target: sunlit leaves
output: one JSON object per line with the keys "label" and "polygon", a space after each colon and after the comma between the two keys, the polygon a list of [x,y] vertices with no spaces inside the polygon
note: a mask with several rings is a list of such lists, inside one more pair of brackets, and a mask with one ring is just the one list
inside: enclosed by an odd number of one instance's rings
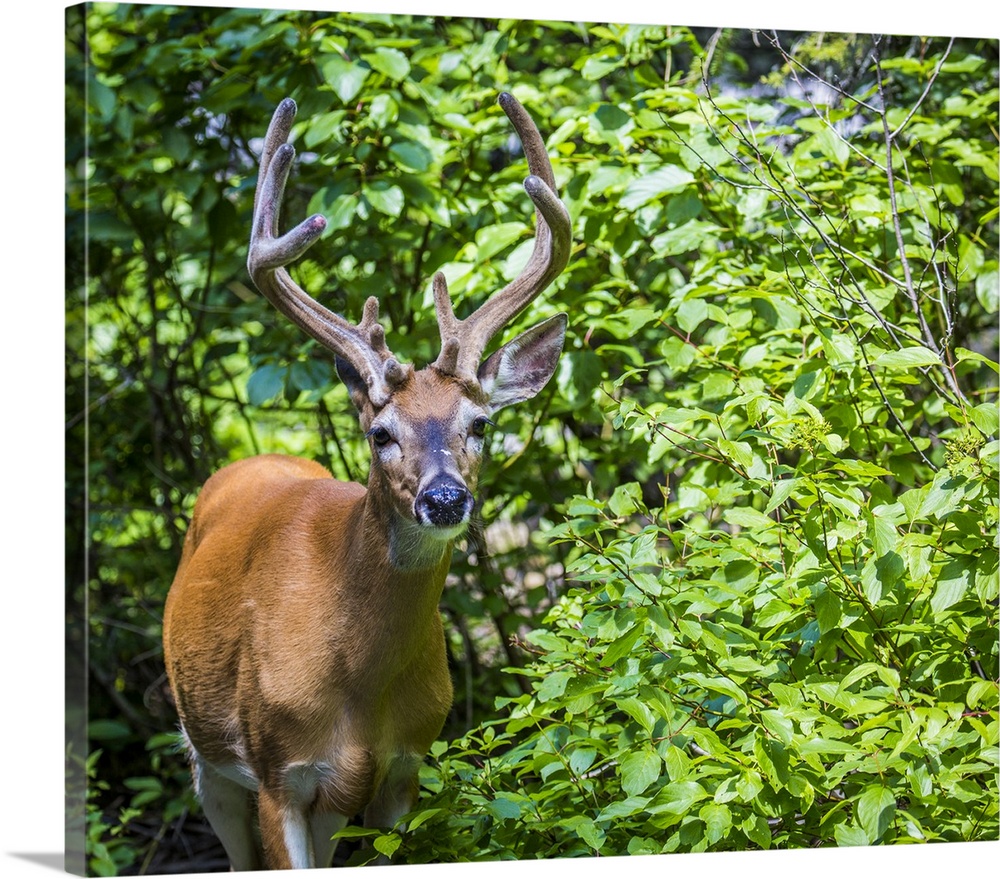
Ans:
{"label": "sunlit leaves", "polygon": [[397,49],[384,46],[378,46],[374,53],[366,53],[361,56],[370,66],[392,80],[402,80],[410,73],[410,64],[405,54]]}
{"label": "sunlit leaves", "polygon": [[863,791],[857,801],[857,820],[870,842],[877,842],[883,837],[893,820],[896,809],[896,800],[893,792],[880,785],[872,785]]}
{"label": "sunlit leaves", "polygon": [[404,171],[425,172],[431,165],[433,157],[429,150],[421,144],[414,141],[401,141],[390,145],[389,154],[397,166]]}
{"label": "sunlit leaves", "polygon": [[400,186],[390,184],[383,180],[362,187],[362,193],[367,202],[378,211],[391,217],[398,217],[402,212],[405,199],[404,193]]}
{"label": "sunlit leaves", "polygon": [[[606,358],[630,340],[661,334],[642,361],[627,356],[608,410],[614,430],[634,443],[641,474],[601,489],[598,478],[564,506],[566,520],[550,534],[571,549],[566,573],[578,585],[549,613],[545,635],[531,638],[543,652],[532,668],[533,693],[518,700],[516,729],[564,740],[581,765],[607,768],[587,771],[574,838],[603,853],[825,844],[860,845],[909,840],[973,838],[960,806],[979,784],[996,791],[980,755],[996,728],[962,715],[964,704],[984,705],[994,689],[965,661],[969,643],[996,663],[995,614],[984,596],[996,595],[996,442],[995,384],[975,388],[985,398],[955,406],[940,395],[952,362],[996,382],[993,358],[926,338],[899,275],[896,255],[874,262],[894,215],[885,180],[855,161],[858,144],[824,119],[794,123],[803,136],[794,148],[794,187],[770,191],[759,181],[785,172],[785,156],[770,152],[768,172],[750,180],[730,163],[741,146],[723,124],[712,130],[728,149],[706,144],[703,114],[628,112],[605,101],[591,111],[594,139],[615,146],[624,136],[671,151],[674,141],[658,132],[668,117],[713,167],[645,156],[632,177],[617,161],[595,169],[586,182],[603,199],[584,211],[589,232],[632,268],[613,314],[603,313],[609,284],[594,292],[590,329],[611,338],[598,351]],[[925,183],[899,194],[897,211],[952,234]],[[544,785],[524,785],[540,810],[559,800],[554,763],[546,763]],[[968,239],[957,257],[987,291],[990,271]],[[855,223],[848,238],[819,211],[813,227],[795,219],[820,204]],[[934,181],[952,205],[962,205],[952,175],[942,172]],[[928,260],[932,251],[921,238],[905,245],[908,260]],[[605,51],[583,68],[594,77],[618,62]],[[746,110],[764,131],[775,113],[763,106]],[[804,180],[815,203],[793,201]],[[832,272],[852,275],[845,289],[831,283]],[[595,811],[586,797],[599,790],[607,802]],[[665,268],[676,257],[688,260],[684,272]],[[649,827],[669,834],[657,848]],[[942,144],[958,129],[934,132]],[[727,174],[746,185],[727,189]]]}
{"label": "sunlit leaves", "polygon": [[693,182],[693,176],[685,169],[672,165],[666,165],[653,171],[644,171],[627,186],[620,202],[620,206],[628,210],[634,210],[654,199],[681,191]]}
{"label": "sunlit leaves", "polygon": [[662,761],[658,754],[653,749],[645,749],[630,752],[620,763],[620,772],[622,780],[622,787],[626,794],[633,796],[645,792],[659,777]]}
{"label": "sunlit leaves", "polygon": [[360,91],[369,73],[368,69],[356,63],[336,55],[328,58],[319,65],[324,81],[328,83],[342,103],[346,104],[355,98]]}
{"label": "sunlit leaves", "polygon": [[894,351],[889,351],[876,358],[873,365],[885,369],[893,369],[902,370],[929,366],[940,365],[940,356],[922,346],[913,346]]}

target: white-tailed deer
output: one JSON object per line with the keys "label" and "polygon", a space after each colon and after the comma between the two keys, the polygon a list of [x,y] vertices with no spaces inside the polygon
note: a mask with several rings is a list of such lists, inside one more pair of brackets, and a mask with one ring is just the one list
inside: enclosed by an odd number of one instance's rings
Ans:
{"label": "white-tailed deer", "polygon": [[295,150],[287,142],[296,110],[293,100],[285,99],[274,113],[262,150],[247,267],[257,287],[277,309],[333,353],[372,450],[368,487],[337,481],[317,462],[270,454],[233,463],[212,476],[200,494],[164,612],[165,663],[191,757],[195,787],[205,812],[236,870],[330,865],[335,846],[330,837],[358,812],[369,826],[390,827],[416,803],[418,767],[443,725],[453,697],[438,606],[455,541],[470,520],[487,424],[497,409],[534,397],[552,376],[562,349],[567,316],[562,313],[539,323],[480,361],[492,338],[564,269],[571,250],[571,221],[559,197],[544,144],[532,120],[512,95],[498,98],[522,141],[529,169],[524,186],[536,209],[537,227],[533,253],[521,274],[463,321],[455,318],[443,274],[432,279],[442,349],[435,362],[419,371],[395,358],[386,345],[375,296],[368,299],[356,326],[321,305],[293,282],[285,266],[303,253],[323,232],[326,220],[317,214],[280,236],[277,215]]}

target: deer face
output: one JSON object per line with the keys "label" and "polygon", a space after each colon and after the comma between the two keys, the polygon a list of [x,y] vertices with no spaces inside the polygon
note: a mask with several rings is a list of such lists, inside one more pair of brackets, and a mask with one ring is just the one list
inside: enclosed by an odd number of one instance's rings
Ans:
{"label": "deer face", "polygon": [[480,401],[474,400],[460,384],[431,370],[423,370],[412,377],[373,418],[367,433],[372,450],[373,471],[377,469],[388,483],[397,512],[421,526],[442,531],[442,536],[454,536],[464,528],[472,512],[476,486],[490,414]]}
{"label": "deer face", "polygon": [[372,464],[369,482],[377,480],[387,488],[396,514],[404,519],[447,540],[463,532],[474,508],[474,497],[485,440],[494,413],[501,407],[533,398],[551,378],[563,346],[566,318],[560,314],[526,331],[493,354],[480,368],[475,381],[466,381],[432,366],[419,371],[406,370],[384,405],[376,406],[361,375],[348,363],[338,358],[338,373],[347,386],[371,447]]}

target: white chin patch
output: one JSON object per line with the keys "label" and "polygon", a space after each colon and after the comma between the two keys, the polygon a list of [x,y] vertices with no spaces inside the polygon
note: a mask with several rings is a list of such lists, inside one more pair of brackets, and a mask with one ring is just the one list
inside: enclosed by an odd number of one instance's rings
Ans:
{"label": "white chin patch", "polygon": [[454,525],[439,526],[422,522],[420,524],[421,530],[429,537],[435,538],[443,541],[452,539],[464,533],[468,525],[467,520]]}

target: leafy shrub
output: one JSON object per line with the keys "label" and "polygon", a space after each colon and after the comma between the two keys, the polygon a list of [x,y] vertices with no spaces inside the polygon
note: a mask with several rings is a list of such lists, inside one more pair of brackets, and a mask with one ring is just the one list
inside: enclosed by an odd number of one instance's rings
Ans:
{"label": "leafy shrub", "polygon": [[[573,548],[566,575],[572,586],[525,641],[535,661],[518,672],[532,682],[530,693],[496,702],[502,716],[439,751],[408,829],[377,840],[405,861],[619,854],[985,839],[997,837],[997,363],[959,343],[996,312],[996,265],[978,242],[996,220],[996,142],[980,127],[997,92],[980,78],[989,67],[981,57],[946,52],[884,60],[878,41],[853,99],[763,102],[659,87],[614,108],[631,141],[646,147],[618,178],[613,223],[652,234],[625,253],[624,278],[649,277],[613,314],[641,355],[631,370],[604,385],[606,414],[619,434],[629,437],[639,479],[571,498],[549,536]],[[967,159],[953,166],[957,118],[979,133],[959,150]],[[808,43],[799,57],[786,55],[786,75],[797,78],[808,61]]]}

